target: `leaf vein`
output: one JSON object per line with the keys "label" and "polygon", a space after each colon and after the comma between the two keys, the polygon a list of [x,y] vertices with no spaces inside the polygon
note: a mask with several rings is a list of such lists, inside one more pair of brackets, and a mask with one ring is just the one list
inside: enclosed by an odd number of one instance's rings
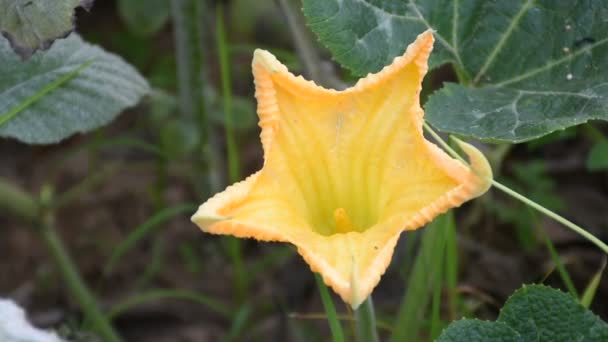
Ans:
{"label": "leaf vein", "polygon": [[527,0],[522,6],[518,12],[513,18],[506,30],[501,36],[499,40],[490,54],[486,59],[484,63],[479,71],[475,77],[473,81],[474,84],[478,83],[481,78],[487,71],[494,61],[497,56],[504,46],[506,42],[509,38],[517,26],[523,16],[533,4],[535,2],[532,0]]}
{"label": "leaf vein", "polygon": [[495,84],[494,86],[499,87],[518,82],[522,80],[526,79],[535,75],[551,69],[556,66],[569,61],[582,54],[591,50],[600,45],[608,42],[608,37],[605,38],[578,50],[577,51],[559,59],[551,61],[548,63],[538,68],[531,70],[520,75]]}
{"label": "leaf vein", "polygon": [[55,80],[51,82],[30,97],[0,116],[0,126],[1,126],[13,118],[28,107],[42,98],[48,93],[61,86],[67,82],[71,80],[83,70],[92,64],[94,60],[90,60],[82,64],[75,69],[67,73]]}
{"label": "leaf vein", "polygon": [[454,0],[453,3],[453,7],[452,28],[452,44],[455,51],[458,52],[458,31],[459,9],[459,0]]}
{"label": "leaf vein", "polygon": [[413,11],[416,16],[411,16],[402,14],[392,13],[365,0],[357,0],[373,9],[382,13],[385,15],[407,20],[421,22],[426,28],[434,31],[434,35],[439,42],[455,57],[458,64],[462,66],[462,61],[460,56],[458,52],[447,40],[447,39],[437,32],[426,20],[416,5],[414,0],[409,0],[409,4]]}
{"label": "leaf vein", "polygon": [[438,41],[448,49],[453,54],[457,61],[460,66],[462,63],[460,56],[453,46],[448,43],[446,39],[433,28],[426,20],[420,11],[415,2],[415,0],[409,0],[409,3],[414,12],[418,17],[421,22],[429,29],[433,30],[434,34]]}

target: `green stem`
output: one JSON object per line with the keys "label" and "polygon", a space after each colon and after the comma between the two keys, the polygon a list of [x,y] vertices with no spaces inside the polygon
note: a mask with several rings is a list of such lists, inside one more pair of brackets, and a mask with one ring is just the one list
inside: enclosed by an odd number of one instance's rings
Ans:
{"label": "green stem", "polygon": [[112,327],[110,323],[99,309],[93,296],[85,285],[73,261],[67,253],[63,244],[51,223],[53,218],[51,213],[43,213],[39,204],[32,196],[5,180],[0,179],[0,210],[5,211],[17,217],[33,224],[40,229],[35,230],[41,237],[47,245],[56,265],[57,265],[68,288],[79,304],[84,312],[87,318],[95,324],[95,331],[106,341],[112,342],[121,340]]}
{"label": "green stem", "polygon": [[[551,218],[569,228],[582,236],[600,248],[608,255],[608,245],[607,245],[599,239],[581,227],[552,211],[500,183],[495,180],[492,180],[492,185],[496,188],[502,191],[508,195],[522,202],[530,207]],[[466,163],[463,158],[446,143],[425,121],[424,127],[427,131],[450,155],[464,163]]]}
{"label": "green stem", "polygon": [[360,305],[360,306],[355,312],[356,327],[356,331],[358,338],[358,342],[377,342],[379,341],[376,324],[375,312],[371,295]]}
{"label": "green stem", "polygon": [[460,83],[465,86],[470,85],[471,81],[470,77],[463,67],[454,63],[453,68],[455,72],[459,82]]}
{"label": "green stem", "polygon": [[197,124],[199,135],[199,140],[196,153],[203,158],[197,162],[200,174],[208,174],[207,184],[200,184],[201,192],[208,193],[216,193],[220,188],[222,183],[220,170],[218,166],[221,159],[214,146],[209,142],[212,140],[210,127],[207,118],[205,95],[205,79],[203,67],[203,31],[202,26],[205,2],[198,0],[171,0],[176,51],[178,84],[179,92],[179,108],[184,124],[193,122]]}
{"label": "green stem", "polygon": [[579,295],[570,276],[561,259],[561,258],[554,245],[547,235],[546,231],[544,231],[544,228],[541,228],[544,242],[546,246],[562,280],[568,291],[574,298],[578,299]]}
{"label": "green stem", "polygon": [[441,137],[440,135],[436,133],[428,123],[424,122],[423,121],[423,126],[426,131],[432,136],[434,140],[440,144],[451,156],[460,161],[463,163],[467,164],[465,160],[446,142]]}
{"label": "green stem", "polygon": [[29,222],[35,222],[39,215],[39,207],[37,202],[27,193],[11,184],[7,180],[0,179],[0,211],[5,211]]}
{"label": "green stem", "polygon": [[228,170],[231,183],[238,181],[240,178],[240,167],[238,147],[236,141],[233,128],[232,98],[230,68],[230,60],[228,48],[228,44],[225,31],[223,5],[219,2],[217,5],[216,17],[217,23],[216,28],[219,59],[222,90],[223,107],[225,118],[225,129],[228,159]]}
{"label": "green stem", "polygon": [[129,309],[135,306],[150,302],[158,301],[164,299],[176,299],[192,301],[204,306],[225,318],[229,318],[233,317],[233,311],[222,303],[217,301],[212,298],[199,293],[185,290],[175,289],[156,289],[140,293],[128,298],[111,309],[108,315],[111,319],[117,317]]}
{"label": "green stem", "polygon": [[248,275],[245,271],[242,254],[241,240],[232,236],[223,236],[224,247],[232,263],[235,279],[234,284],[236,297],[238,302],[241,303],[245,302],[248,293],[249,281]]}
{"label": "green stem", "polygon": [[[216,9],[216,37],[218,49],[222,90],[223,109],[225,117],[225,129],[229,177],[231,183],[237,182],[240,178],[240,167],[238,147],[236,141],[233,128],[232,98],[230,74],[230,61],[225,30],[223,5],[219,2]],[[231,259],[236,279],[235,284],[237,297],[239,302],[243,302],[247,297],[248,285],[248,277],[244,270],[241,244],[240,240],[233,237],[225,237],[225,247]]]}
{"label": "green stem", "polygon": [[93,323],[95,331],[102,337],[104,341],[115,342],[121,341],[120,337],[116,333],[109,322],[99,308],[94,297],[84,283],[73,261],[67,253],[65,247],[56,232],[53,226],[45,223],[39,231],[61,273],[66,285],[79,304],[84,312],[87,319]]}
{"label": "green stem", "polygon": [[314,275],[327,317],[330,328],[332,334],[332,338],[333,342],[344,342],[344,335],[341,324],[336,311],[334,304],[330,295],[327,287],[323,281],[320,275],[315,273]]}
{"label": "green stem", "polygon": [[608,245],[607,245],[599,239],[581,227],[561,216],[537,203],[494,180],[493,179],[492,185],[512,197],[519,200],[525,204],[560,223],[574,231],[593,243],[608,254]]}

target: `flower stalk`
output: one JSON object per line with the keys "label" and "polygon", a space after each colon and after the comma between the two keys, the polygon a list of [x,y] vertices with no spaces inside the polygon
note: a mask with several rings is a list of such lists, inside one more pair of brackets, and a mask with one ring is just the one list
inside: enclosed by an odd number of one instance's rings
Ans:
{"label": "flower stalk", "polygon": [[356,329],[357,336],[359,342],[378,342],[379,340],[377,332],[375,312],[371,295],[360,305],[360,307],[355,311]]}

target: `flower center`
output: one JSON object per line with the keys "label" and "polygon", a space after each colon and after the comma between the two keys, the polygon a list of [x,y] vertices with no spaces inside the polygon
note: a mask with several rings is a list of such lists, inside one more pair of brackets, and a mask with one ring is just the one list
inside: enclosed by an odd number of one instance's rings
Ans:
{"label": "flower center", "polygon": [[345,209],[341,207],[337,209],[333,212],[334,218],[335,227],[334,231],[336,233],[346,233],[356,231],[360,231],[353,224]]}
{"label": "flower center", "polygon": [[338,206],[332,211],[325,211],[318,216],[317,215],[315,220],[310,222],[311,228],[317,233],[324,236],[330,236],[336,234],[344,234],[352,232],[362,232],[372,226],[373,222],[367,217],[362,217],[363,212],[352,209],[348,207]]}

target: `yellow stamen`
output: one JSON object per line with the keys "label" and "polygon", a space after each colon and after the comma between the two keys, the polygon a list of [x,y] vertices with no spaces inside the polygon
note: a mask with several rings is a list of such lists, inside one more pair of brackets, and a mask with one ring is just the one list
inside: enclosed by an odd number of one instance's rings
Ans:
{"label": "yellow stamen", "polygon": [[334,211],[335,229],[335,233],[346,233],[355,231],[359,231],[352,223],[349,216],[344,208],[339,208]]}

